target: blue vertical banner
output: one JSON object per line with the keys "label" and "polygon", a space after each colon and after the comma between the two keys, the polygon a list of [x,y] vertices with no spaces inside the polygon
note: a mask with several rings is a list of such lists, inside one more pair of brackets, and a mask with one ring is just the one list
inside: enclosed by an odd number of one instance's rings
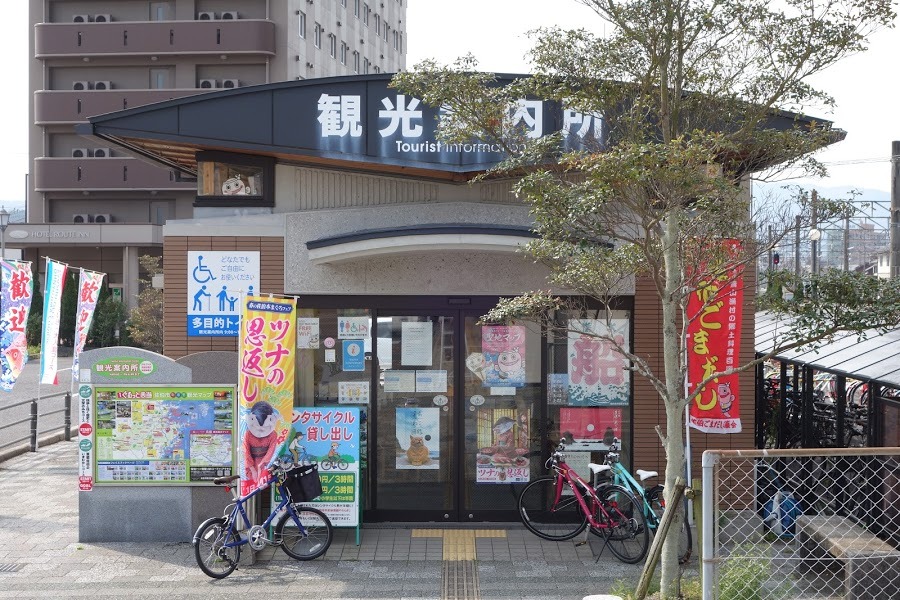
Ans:
{"label": "blue vertical banner", "polygon": [[256,251],[204,251],[188,251],[187,278],[187,336],[192,337],[208,336],[213,337],[238,336],[242,297],[261,295],[260,284],[260,253]]}
{"label": "blue vertical banner", "polygon": [[59,331],[61,315],[61,303],[67,265],[47,257],[44,294],[41,353],[41,372],[40,383],[54,385],[58,384],[57,370],[58,364]]}

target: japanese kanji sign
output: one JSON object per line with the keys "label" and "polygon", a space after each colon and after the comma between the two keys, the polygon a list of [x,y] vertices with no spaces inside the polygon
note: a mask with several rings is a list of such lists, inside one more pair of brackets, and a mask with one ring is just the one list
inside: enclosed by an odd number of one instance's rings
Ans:
{"label": "japanese kanji sign", "polygon": [[484,361],[484,386],[504,386],[521,387],[525,385],[526,337],[526,330],[524,326],[482,326],[482,354]]}
{"label": "japanese kanji sign", "polygon": [[2,264],[2,314],[0,314],[0,389],[7,391],[12,390],[27,361],[26,325],[33,295],[33,280],[30,262],[8,261],[3,259]]}
{"label": "japanese kanji sign", "polygon": [[[742,267],[737,266],[717,279],[706,277],[696,283],[696,289],[689,297],[687,311],[689,321],[687,329],[688,365],[688,389],[691,394],[699,383],[713,374],[738,366],[739,360],[743,294]],[[737,374],[717,377],[705,385],[700,393],[690,405],[690,426],[707,433],[737,433],[741,431],[739,404],[739,379]],[[739,249],[738,241],[729,241],[730,248],[735,251]]]}
{"label": "japanese kanji sign", "polygon": [[79,356],[83,349],[89,333],[98,299],[99,293],[105,274],[81,269],[80,274],[77,310],[76,309],[75,341],[73,353],[72,378],[76,384],[79,380]]}
{"label": "japanese kanji sign", "polygon": [[209,336],[220,337],[237,335],[240,311],[241,297],[260,293],[260,253],[256,251],[188,251],[187,318],[187,333],[188,337]]}
{"label": "japanese kanji sign", "polygon": [[293,402],[296,346],[296,328],[295,301],[291,299],[274,299],[252,296],[247,298],[244,308],[239,341],[239,373],[240,431],[239,458],[242,494],[247,494],[268,481],[270,463],[289,442]]}
{"label": "japanese kanji sign", "polygon": [[627,406],[630,401],[630,373],[628,360],[615,349],[617,345],[628,351],[629,346],[629,320],[625,311],[613,311],[613,315],[609,320],[589,319],[571,319],[568,323],[568,404],[574,406]]}

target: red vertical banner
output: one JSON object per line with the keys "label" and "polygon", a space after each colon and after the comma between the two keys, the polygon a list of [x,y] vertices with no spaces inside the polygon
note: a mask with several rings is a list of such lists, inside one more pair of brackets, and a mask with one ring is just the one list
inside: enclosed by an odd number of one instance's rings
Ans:
{"label": "red vertical banner", "polygon": [[[693,393],[701,382],[712,374],[739,366],[743,292],[743,266],[737,264],[734,268],[724,270],[721,276],[715,277],[705,273],[695,282],[696,288],[688,298],[687,312],[689,320],[687,331],[688,367],[688,394]],[[737,433],[741,431],[739,404],[739,374],[716,377],[707,383],[690,404],[689,418],[690,426],[707,433]],[[740,242],[728,239],[726,256],[734,256],[740,251]],[[703,269],[708,272],[716,269]]]}

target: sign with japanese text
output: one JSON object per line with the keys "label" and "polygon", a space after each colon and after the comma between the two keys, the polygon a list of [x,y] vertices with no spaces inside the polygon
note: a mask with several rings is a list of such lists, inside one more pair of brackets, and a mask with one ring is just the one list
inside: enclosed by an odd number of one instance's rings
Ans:
{"label": "sign with japanese text", "polygon": [[482,326],[482,347],[484,386],[489,387],[494,386],[521,387],[525,385],[526,335],[526,330],[524,326]]}
{"label": "sign with japanese text", "polygon": [[320,344],[319,319],[315,317],[298,317],[297,321],[298,335],[297,333],[298,349],[318,349]]}
{"label": "sign with japanese text", "polygon": [[[688,392],[693,393],[699,384],[711,375],[739,366],[743,295],[743,267],[738,265],[717,279],[709,277],[697,282],[695,291],[689,296],[687,308],[688,320],[687,332],[688,364]],[[689,418],[690,426],[707,433],[737,433],[741,431],[739,404],[739,376],[735,373],[716,377],[704,385],[700,393],[690,405]],[[735,252],[740,249],[739,242],[730,240],[727,245]]]}
{"label": "sign with japanese text", "polygon": [[623,412],[622,408],[586,407],[565,407],[560,409],[559,424],[561,439],[564,439],[568,450],[579,451],[607,451],[613,443],[618,443],[621,449]]}
{"label": "sign with japanese text", "polygon": [[78,403],[77,407],[78,413],[76,419],[78,426],[79,454],[79,491],[92,491],[94,483],[94,438],[93,434],[94,428],[93,410],[94,404],[93,391],[90,385],[79,385],[78,390]]}
{"label": "sign with japanese text", "polygon": [[134,380],[132,379],[142,377],[152,374],[156,370],[156,366],[152,361],[145,359],[129,357],[123,357],[121,358],[112,358],[98,361],[93,365],[92,370],[105,378],[124,379]]}
{"label": "sign with japanese text", "polygon": [[260,253],[256,251],[203,251],[188,251],[187,320],[187,333],[188,337],[209,336],[238,336],[241,298],[260,293]]}
{"label": "sign with japanese text", "polygon": [[[200,483],[232,474],[234,455],[234,424],[235,386],[172,386],[123,384],[115,385],[79,386],[80,412],[80,452],[91,454],[95,460],[92,474],[94,484],[152,484],[156,485]],[[90,424],[94,432],[90,436]]]}
{"label": "sign with japanese text", "polygon": [[269,481],[270,476],[268,468],[272,461],[289,442],[288,438],[291,428],[295,373],[296,335],[296,308],[294,299],[273,299],[251,296],[245,302],[239,342],[239,400],[240,412],[239,435],[239,473],[241,477],[241,494],[247,494]]}
{"label": "sign with japanese text", "polygon": [[[295,407],[292,414],[292,429],[289,443],[281,452],[280,457],[296,465],[317,464],[323,492],[321,496],[310,503],[325,513],[334,526],[351,527],[359,525],[361,472],[360,465],[360,409],[356,407],[329,408]],[[281,502],[277,486],[273,486],[275,502]]]}
{"label": "sign with japanese text", "polygon": [[3,260],[0,264],[2,271],[2,311],[0,315],[0,389],[7,391],[12,390],[28,359],[26,332],[26,326],[33,296],[33,280],[30,262],[26,262]]}
{"label": "sign with japanese text", "polygon": [[41,370],[40,383],[54,385],[58,383],[57,371],[58,362],[59,331],[61,316],[61,304],[67,266],[63,263],[47,258],[46,265],[41,346]]}
{"label": "sign with japanese text", "polygon": [[528,482],[530,478],[529,441],[530,416],[528,410],[479,408],[476,413],[476,435],[478,450],[475,457],[476,475],[476,482],[499,484]]}
{"label": "sign with japanese text", "polygon": [[[443,109],[426,105],[421,99],[398,92],[388,86],[388,81],[371,78],[363,83],[347,77],[347,81],[301,85],[273,91],[271,106],[277,120],[283,113],[285,122],[297,123],[295,127],[281,127],[273,130],[273,144],[304,149],[325,156],[339,153],[346,158],[365,160],[374,157],[400,164],[466,167],[471,169],[486,168],[502,160],[504,155],[500,145],[474,140],[470,143],[448,144],[441,141],[436,134],[439,121],[447,116]],[[507,116],[512,124],[523,129],[530,139],[561,132],[563,149],[570,150],[605,146],[607,135],[604,116],[597,114],[580,113],[554,102],[533,98],[521,98],[507,107]],[[298,114],[315,116],[308,121],[297,119]],[[500,83],[511,83],[507,78]]]}
{"label": "sign with japanese text", "polygon": [[627,406],[630,401],[630,378],[629,361],[615,349],[617,345],[628,351],[630,338],[628,313],[624,311],[613,311],[609,319],[569,319],[568,327],[568,404],[572,406]]}
{"label": "sign with japanese text", "polygon": [[98,299],[100,289],[105,274],[81,269],[79,281],[78,302],[76,312],[75,335],[75,342],[73,351],[72,378],[76,384],[79,380],[79,356],[83,349],[90,329]]}

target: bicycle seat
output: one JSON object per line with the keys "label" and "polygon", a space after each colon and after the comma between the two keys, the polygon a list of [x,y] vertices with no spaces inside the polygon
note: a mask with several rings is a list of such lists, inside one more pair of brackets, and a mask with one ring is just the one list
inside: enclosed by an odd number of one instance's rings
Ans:
{"label": "bicycle seat", "polygon": [[595,475],[603,472],[611,470],[611,466],[603,464],[589,463],[588,467]]}
{"label": "bicycle seat", "polygon": [[654,471],[648,471],[640,469],[637,469],[635,472],[638,476],[641,482],[649,478],[658,476],[658,472]]}
{"label": "bicycle seat", "polygon": [[213,479],[213,483],[216,485],[226,485],[232,482],[240,479],[240,475],[233,475],[231,476],[221,477]]}

